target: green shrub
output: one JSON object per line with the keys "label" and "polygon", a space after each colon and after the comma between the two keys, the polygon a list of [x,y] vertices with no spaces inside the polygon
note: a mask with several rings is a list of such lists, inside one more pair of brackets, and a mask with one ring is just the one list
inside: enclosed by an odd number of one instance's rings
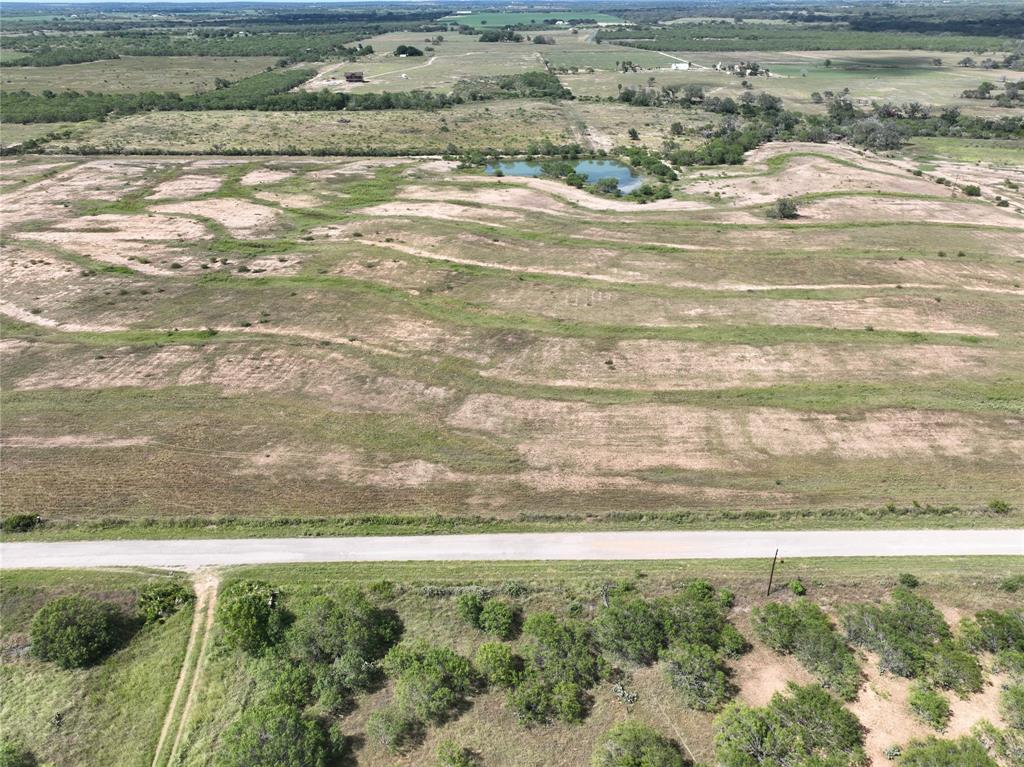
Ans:
{"label": "green shrub", "polygon": [[365,730],[367,738],[394,753],[399,753],[420,742],[424,734],[423,724],[420,720],[400,706],[390,705],[376,709],[367,719]]}
{"label": "green shrub", "polygon": [[770,603],[761,608],[754,608],[752,615],[752,625],[756,634],[764,643],[777,652],[794,655],[823,685],[844,699],[850,700],[855,697],[860,686],[860,669],[854,654],[841,638],[826,614],[815,604],[802,598],[792,604]]}
{"label": "green shrub", "polygon": [[921,584],[918,578],[912,574],[908,573],[903,573],[898,576],[898,582],[901,586],[912,589],[917,587]]}
{"label": "green shrub", "polygon": [[32,753],[9,741],[5,740],[0,740],[0,767],[37,767],[38,762]]}
{"label": "green shrub", "polygon": [[970,184],[966,184],[961,187],[963,192],[966,196],[975,197],[981,197],[981,188],[977,185]]}
{"label": "green shrub", "polygon": [[949,703],[943,695],[922,684],[918,683],[911,688],[908,698],[908,704],[911,710],[916,717],[936,730],[941,731],[945,730],[951,717],[952,713]]}
{"label": "green shrub", "polygon": [[179,581],[163,581],[147,584],[140,592],[138,602],[138,610],[146,623],[162,622],[186,605],[194,601],[195,596],[192,590]]}
{"label": "green shrub", "polygon": [[866,760],[860,723],[840,702],[818,685],[799,686],[790,683],[787,696],[777,692],[766,707],[753,708],[737,702],[729,704],[715,720],[715,754],[719,767],[756,767],[779,764],[826,764],[830,767],[855,767]]}
{"label": "green shrub", "polygon": [[685,767],[686,763],[678,749],[672,742],[647,725],[634,721],[627,721],[614,726],[599,739],[595,747],[591,761],[592,767]]}
{"label": "green shrub", "polygon": [[459,614],[462,619],[471,626],[475,628],[480,628],[480,617],[483,607],[485,599],[480,593],[474,592],[468,592],[458,596],[456,602],[456,607]]}
{"label": "green shrub", "polygon": [[349,588],[336,596],[322,596],[315,599],[297,620],[291,632],[292,648],[297,656],[313,663],[333,663],[340,658],[346,658],[350,668],[358,668],[362,665],[356,661],[371,662],[381,659],[402,635],[403,626],[395,611],[377,607],[359,590]]}
{"label": "green shrub", "polygon": [[709,582],[699,580],[691,583],[675,594],[658,600],[657,605],[664,628],[664,635],[666,643],[704,644],[730,657],[739,655],[747,649],[747,643],[740,633],[729,623],[726,617],[733,604],[734,595],[726,590],[716,590]]}
{"label": "green shrub", "polygon": [[665,654],[667,676],[671,684],[680,694],[684,704],[690,708],[702,711],[717,711],[734,695],[734,689],[729,681],[727,670],[714,650],[705,645],[695,645],[677,644],[667,650]]}
{"label": "green shrub", "polygon": [[260,658],[255,667],[255,675],[259,701],[264,704],[276,704],[293,706],[300,710],[306,707],[311,700],[314,681],[314,671],[308,664],[285,660],[277,657],[265,656]]}
{"label": "green shrub", "polygon": [[544,676],[537,668],[528,668],[517,687],[510,691],[509,703],[523,724],[546,724],[556,720],[568,723],[579,723],[585,718],[589,703],[586,691],[581,685],[570,681],[554,681]]}
{"label": "green shrub", "polygon": [[807,590],[801,580],[797,579],[788,583],[787,586],[790,592],[797,596],[806,596]]}
{"label": "green shrub", "polygon": [[528,724],[546,723],[558,719],[569,723],[583,720],[589,704],[587,690],[607,673],[607,664],[598,652],[594,638],[586,625],[576,621],[562,621],[550,613],[538,613],[528,617],[524,623],[523,632],[527,640],[524,646],[524,666],[518,685],[510,691],[509,701],[521,722]]}
{"label": "green shrub", "polygon": [[118,644],[120,616],[113,606],[98,600],[79,596],[65,596],[50,601],[35,614],[30,629],[31,651],[38,659],[54,662],[63,669],[79,668],[94,664],[111,651]]}
{"label": "green shrub", "polygon": [[406,710],[423,720],[440,723],[446,720],[476,688],[477,678],[474,670],[469,661],[448,648],[432,646],[422,641],[416,641],[398,645],[391,649],[383,659],[382,666],[387,673],[396,679],[395,690],[395,700]]}
{"label": "green shrub", "polygon": [[973,737],[965,737],[955,741],[940,739],[932,736],[925,740],[913,741],[905,747],[897,763],[899,767],[997,767],[996,763],[989,757],[981,743]]}
{"label": "green shrub", "polygon": [[1007,577],[999,583],[999,589],[1008,593],[1015,593],[1024,588],[1024,573]]}
{"label": "green shrub", "polygon": [[967,619],[961,622],[961,633],[964,643],[973,650],[997,653],[1002,650],[1015,650],[1024,651],[1024,611],[1012,611],[1001,612],[994,610],[984,610],[977,613],[973,620]]}
{"label": "green shrub", "polygon": [[1003,650],[996,654],[994,665],[994,669],[998,672],[1006,673],[1014,679],[1020,680],[1024,680],[1024,651],[1012,650]]}
{"label": "green shrub", "polygon": [[509,639],[514,633],[516,620],[516,612],[513,606],[505,602],[494,599],[489,599],[483,605],[478,618],[480,630],[503,639]]}
{"label": "green shrub", "polygon": [[555,681],[572,681],[588,689],[606,674],[607,665],[597,651],[592,634],[587,626],[575,621],[561,621],[551,613],[538,613],[528,617],[524,624],[524,634],[529,638],[525,648],[527,662],[535,668],[543,670],[544,675]]}
{"label": "green shrub", "polygon": [[224,590],[217,608],[217,621],[220,626],[225,644],[229,647],[240,649],[251,654],[258,654],[279,641],[283,632],[285,618],[279,605],[277,591],[265,582],[244,580],[231,584]]}
{"label": "green shrub", "polygon": [[217,750],[216,764],[220,767],[327,767],[331,755],[328,733],[318,720],[303,717],[295,706],[288,704],[259,705],[245,710],[239,720],[224,733]]}
{"label": "green shrub", "polygon": [[28,532],[32,530],[42,522],[42,518],[38,514],[24,513],[7,516],[3,518],[0,527],[4,533],[19,533]]}
{"label": "green shrub", "polygon": [[976,657],[967,651],[957,642],[950,640],[945,640],[938,643],[927,656],[926,667],[926,676],[932,684],[943,689],[952,690],[962,697],[982,691],[983,683],[983,670]]}
{"label": "green shrub", "polygon": [[610,595],[607,606],[600,611],[594,622],[595,635],[603,648],[624,659],[647,666],[657,660],[659,651],[665,644],[664,623],[656,607],[637,594],[619,591]]}
{"label": "green shrub", "polygon": [[445,738],[438,746],[436,762],[436,767],[476,767],[481,763],[476,756],[470,749],[460,746],[455,742]]}
{"label": "green shrub", "polygon": [[1024,731],[1024,683],[1005,686],[1000,695],[999,708],[1001,714],[1008,727]]}
{"label": "green shrub", "polygon": [[792,198],[779,198],[769,209],[767,214],[769,218],[776,219],[794,219],[799,217],[797,204]]}
{"label": "green shrub", "polygon": [[902,677],[915,678],[924,672],[928,656],[939,641],[951,638],[950,630],[942,616],[930,601],[901,586],[894,589],[890,603],[882,605],[860,604],[848,607],[843,614],[843,624],[850,641],[866,647],[879,655],[879,665],[882,670]]}
{"label": "green shrub", "polygon": [[495,687],[512,688],[517,684],[522,674],[523,660],[515,655],[509,646],[498,642],[489,642],[481,645],[477,650],[475,657],[475,665],[488,684]]}

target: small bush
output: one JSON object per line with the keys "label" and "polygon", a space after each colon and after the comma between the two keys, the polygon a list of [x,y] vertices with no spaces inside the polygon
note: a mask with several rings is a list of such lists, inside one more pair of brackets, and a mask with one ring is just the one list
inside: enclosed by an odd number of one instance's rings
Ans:
{"label": "small bush", "polygon": [[916,717],[938,731],[943,731],[948,724],[952,714],[949,703],[943,695],[921,684],[915,684],[910,691],[908,698],[908,705]]}
{"label": "small bush", "polygon": [[797,202],[790,198],[780,198],[772,205],[767,214],[769,218],[776,219],[795,219],[799,217]]}
{"label": "small bush", "polygon": [[463,620],[471,626],[475,628],[480,628],[480,617],[485,600],[482,594],[475,592],[469,592],[458,595],[456,602],[456,606],[458,613]]}
{"label": "small bush", "polygon": [[65,669],[80,668],[94,664],[112,650],[118,642],[119,615],[114,607],[99,600],[78,596],[67,596],[52,600],[42,607],[33,618],[30,631],[32,654],[43,661],[51,661]]}
{"label": "small bush", "polygon": [[994,668],[997,672],[1006,673],[1015,679],[1024,681],[1024,651],[1012,650],[1002,650],[995,656]]}
{"label": "small bush", "polygon": [[7,740],[2,740],[0,743],[0,767],[37,767],[38,763],[35,757],[30,751],[26,750]]}
{"label": "small bush", "polygon": [[885,605],[859,604],[845,609],[842,623],[851,642],[867,647],[879,655],[879,666],[884,671],[908,678],[917,677],[925,671],[928,656],[939,642],[950,638],[950,630],[942,616],[930,601],[901,586],[894,589],[891,601]]}
{"label": "small bush", "polygon": [[368,716],[365,728],[367,738],[394,753],[399,753],[419,743],[423,739],[424,731],[422,722],[399,706],[391,705],[379,708]]}
{"label": "small bush", "polygon": [[397,680],[395,686],[395,700],[406,710],[423,720],[440,723],[446,720],[465,700],[475,689],[477,682],[475,671],[469,661],[448,648],[432,646],[424,642],[418,641],[398,645],[390,650],[383,660],[382,665],[386,672]]}
{"label": "small bush", "polygon": [[666,670],[670,683],[680,694],[685,705],[693,709],[703,711],[717,711],[734,695],[734,690],[729,681],[727,671],[716,652],[706,645],[675,645],[665,653],[667,664]]}
{"label": "small bush", "polygon": [[1005,686],[1000,695],[999,708],[1001,714],[1008,727],[1024,731],[1024,683]]}
{"label": "small bush", "polygon": [[669,740],[647,725],[634,721],[626,721],[615,726],[603,735],[596,744],[591,761],[592,767],[685,767],[686,762],[676,746]]}
{"label": "small bush", "polygon": [[452,740],[446,739],[439,744],[437,752],[436,767],[477,767],[480,763],[480,761],[471,749],[460,746]]}
{"label": "small bush", "polygon": [[595,633],[601,646],[618,656],[641,665],[648,665],[657,660],[659,651],[665,644],[665,634],[663,621],[656,608],[641,596],[627,592],[619,591],[610,596],[608,606],[600,612],[594,622]]}
{"label": "small bush", "polygon": [[1007,577],[999,583],[999,589],[1008,593],[1016,593],[1024,588],[1024,573]]}
{"label": "small bush", "polygon": [[958,767],[997,767],[996,762],[989,757],[981,743],[973,737],[965,737],[955,741],[942,739],[932,736],[925,740],[912,741],[903,751],[897,763],[899,767],[934,767],[948,765]]}
{"label": "small bush", "polygon": [[1012,611],[1001,612],[993,610],[984,610],[977,613],[973,619],[966,619],[961,622],[961,635],[964,642],[971,650],[997,653],[1003,650],[1015,650],[1024,651],[1024,612]]}
{"label": "small bush", "polygon": [[806,596],[807,590],[803,583],[799,579],[788,582],[787,587],[795,596]]}
{"label": "small bush", "polygon": [[353,669],[361,665],[356,661],[371,662],[381,659],[401,636],[403,629],[401,621],[393,610],[380,608],[374,605],[363,592],[355,589],[345,589],[337,595],[327,595],[316,598],[298,619],[291,633],[293,652],[299,657],[313,663],[333,663],[340,658],[348,658],[347,664]]}
{"label": "small bush", "polygon": [[975,197],[981,197],[981,190],[979,185],[968,184],[961,187],[962,190],[966,196]]}
{"label": "small bush", "polygon": [[912,574],[907,573],[903,573],[898,576],[898,584],[909,589],[917,588],[921,583],[918,578]]}
{"label": "small bush", "polygon": [[962,697],[981,691],[983,684],[983,672],[980,664],[975,656],[968,652],[957,642],[945,640],[936,645],[926,658],[926,675],[932,684],[944,689],[952,690]]}
{"label": "small bush", "polygon": [[248,580],[235,582],[224,590],[217,608],[217,621],[221,628],[223,639],[226,645],[256,655],[280,640],[286,620],[279,605],[277,591],[265,582]]}
{"label": "small bush", "polygon": [[484,603],[479,614],[479,628],[487,633],[502,639],[509,639],[514,634],[516,619],[516,612],[513,606],[500,600],[490,599]]}
{"label": "small bush", "polygon": [[832,767],[856,767],[866,762],[861,727],[856,717],[819,685],[798,686],[791,683],[786,694],[776,693],[766,707],[753,708],[738,702],[730,703],[714,721],[716,763],[721,767],[751,767],[770,764],[828,765]]}
{"label": "small bush", "polygon": [[497,642],[489,642],[481,645],[478,649],[475,656],[475,666],[490,686],[505,688],[512,688],[518,683],[522,673],[522,659],[513,654],[510,646]]}
{"label": "small bush", "polygon": [[140,592],[138,602],[138,610],[146,623],[161,622],[167,619],[181,608],[195,600],[195,596],[192,590],[179,581],[163,581],[146,585]]}
{"label": "small bush", "polygon": [[774,651],[796,656],[805,667],[821,681],[822,685],[849,701],[855,697],[860,686],[860,669],[854,654],[843,641],[826,614],[815,603],[800,599],[792,604],[770,603],[761,608],[755,608],[752,614],[752,625],[757,636]]}
{"label": "small bush", "polygon": [[4,517],[0,526],[4,533],[22,533],[31,531],[42,522],[42,518],[36,514],[22,513],[24,514],[16,514]]}
{"label": "small bush", "polygon": [[258,706],[244,710],[240,719],[225,732],[219,744],[216,761],[217,767],[327,767],[331,753],[328,735],[322,724],[314,719],[303,717],[296,707],[286,704]]}

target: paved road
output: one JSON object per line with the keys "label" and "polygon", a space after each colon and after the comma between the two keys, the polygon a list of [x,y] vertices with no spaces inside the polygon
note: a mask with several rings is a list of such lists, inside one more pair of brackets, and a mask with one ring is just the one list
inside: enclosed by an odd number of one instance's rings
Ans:
{"label": "paved road", "polygon": [[725,559],[771,557],[777,547],[784,557],[976,555],[1024,555],[1024,529],[995,530],[768,531],[709,531],[617,532],[321,538],[177,540],[136,540],[34,543],[0,543],[0,568],[29,568],[141,566],[193,569],[212,566],[284,563],[397,561],[436,561]]}

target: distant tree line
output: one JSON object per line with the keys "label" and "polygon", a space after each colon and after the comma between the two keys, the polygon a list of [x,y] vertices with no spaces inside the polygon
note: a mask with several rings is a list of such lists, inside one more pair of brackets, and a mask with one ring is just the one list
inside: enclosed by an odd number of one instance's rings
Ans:
{"label": "distant tree line", "polygon": [[312,69],[288,69],[268,71],[205,93],[184,96],[174,93],[109,94],[45,91],[39,95],[17,90],[4,95],[4,120],[11,123],[76,122],[103,118],[112,114],[128,114],[146,111],[197,111],[220,110],[307,111],[422,109],[440,109],[467,102],[511,98],[571,98],[572,93],[563,88],[555,76],[545,72],[530,72],[481,79],[459,85],[452,95],[420,91],[351,94],[325,91],[291,91],[317,73]]}

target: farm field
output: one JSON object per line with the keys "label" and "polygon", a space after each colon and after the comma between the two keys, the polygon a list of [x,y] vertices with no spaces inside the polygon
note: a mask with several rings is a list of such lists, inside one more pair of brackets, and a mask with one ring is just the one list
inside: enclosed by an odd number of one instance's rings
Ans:
{"label": "farm field", "polygon": [[1011,0],[894,3],[885,1],[692,4],[158,3],[4,4],[0,70],[0,767],[1024,767],[1024,8]]}
{"label": "farm field", "polygon": [[[1021,164],[991,169],[950,160],[917,177],[914,164],[833,145],[791,144],[763,146],[741,166],[692,170],[673,186],[676,198],[647,204],[597,197],[554,180],[487,177],[449,161],[407,158],[6,158],[4,326],[5,504],[12,513],[45,507],[54,532],[159,535],[161,530],[219,518],[236,533],[285,517],[328,529],[403,518],[413,525],[526,526],[551,524],[814,525],[1019,523],[1022,377],[1020,303],[1022,274]],[[800,218],[790,223],[765,218],[766,207],[785,194],[800,200]],[[981,184],[980,197],[967,197],[935,181],[939,174]]]}
{"label": "farm field", "polygon": [[68,138],[58,138],[47,144],[47,150],[73,152],[81,146],[112,153],[196,153],[213,154],[251,151],[276,153],[303,152],[357,155],[368,153],[391,155],[441,154],[449,151],[464,152],[491,147],[502,152],[527,152],[531,144],[566,144],[582,137],[582,128],[562,104],[517,100],[468,104],[441,111],[407,110],[338,113],[222,111],[196,112],[148,112],[98,123],[79,123]]}
{"label": "farm field", "polygon": [[[690,70],[671,70],[672,58],[653,62],[628,55],[623,57],[644,68],[636,72],[598,71],[592,73],[562,74],[559,79],[579,97],[614,97],[620,86],[644,87],[653,76],[657,88],[698,85],[711,95],[739,97],[743,90],[740,77],[713,69],[718,64],[730,66],[740,61],[755,61],[772,72],[772,76],[751,78],[750,82],[757,91],[763,90],[783,99],[788,108],[815,113],[825,112],[825,107],[811,100],[811,93],[838,92],[848,88],[850,98],[863,106],[875,101],[903,102],[912,101],[938,106],[955,106],[966,112],[990,116],[1012,114],[1012,110],[1002,110],[990,103],[961,97],[963,91],[977,86],[988,76],[978,69],[960,67],[955,63],[970,54],[933,51],[844,51],[672,53],[676,57],[692,62]],[[1000,73],[1011,81],[1020,81],[1024,72]]]}
{"label": "farm field", "polygon": [[217,78],[233,81],[254,75],[274,65],[277,59],[271,57],[239,57],[235,58],[197,56],[193,57],[124,57],[114,61],[103,61],[48,67],[17,67],[7,66],[0,68],[0,83],[5,91],[26,90],[34,94],[47,90],[57,92],[72,90],[108,93],[175,92],[185,95],[214,89]]}
{"label": "farm field", "polygon": [[[234,568],[195,576],[203,623],[210,604],[216,606],[212,625],[201,623],[191,653],[203,656],[196,672],[189,663],[186,692],[194,686],[193,703],[182,719],[179,704],[170,709],[171,735],[163,741],[158,764],[211,765],[230,746],[231,727],[287,689],[273,684],[288,668],[301,669],[306,661],[289,660],[286,642],[255,657],[232,646],[225,617],[234,584],[259,579],[275,591],[277,608],[297,619],[289,635],[301,647],[302,623],[325,597],[363,592],[371,606],[400,621],[402,645],[448,648],[466,659],[480,658],[479,646],[496,638],[466,623],[461,605],[467,595],[493,596],[525,618],[550,611],[559,620],[597,627],[622,587],[626,596],[652,601],[682,595],[697,578],[733,595],[724,614],[748,646],[725,661],[732,697],[745,706],[762,706],[789,684],[814,685],[816,677],[797,656],[778,654],[758,634],[754,613],[769,604],[792,607],[798,601],[784,584],[800,583],[837,626],[842,652],[848,652],[841,618],[854,604],[886,604],[898,587],[897,573],[910,573],[920,584],[911,592],[960,636],[964,620],[983,610],[1013,612],[1020,600],[1001,587],[1020,562],[1010,558],[790,560],[780,563],[772,596],[765,597],[766,562],[682,562],[374,564]],[[171,684],[184,658],[192,605],[183,607],[162,623],[145,625],[109,657],[87,670],[64,671],[17,650],[25,647],[31,615],[48,600],[72,592],[104,601],[131,616],[145,584],[158,580],[181,582],[180,577],[139,572],[24,571],[4,573],[2,673],[6,688],[20,691],[0,702],[5,737],[44,760],[57,758],[64,767],[101,763],[150,764],[157,749],[158,730],[169,709]],[[485,765],[586,765],[600,735],[626,719],[655,728],[686,756],[702,764],[714,761],[713,724],[717,712],[695,710],[669,681],[667,660],[638,664],[598,644],[609,670],[588,692],[583,722],[526,726],[519,721],[506,692],[497,685],[474,687],[460,707],[394,753],[369,736],[373,714],[391,705],[398,694],[394,679],[381,680],[332,711],[315,702],[310,711],[333,722],[332,742],[358,765],[429,764],[444,740],[469,750]],[[884,750],[934,733],[907,705],[914,681],[878,672],[878,655],[855,645],[856,691],[842,706],[864,726],[863,745],[871,767],[887,764]],[[1013,679],[994,669],[993,655],[981,652],[982,688],[963,697],[943,692],[952,710],[945,737],[953,738],[976,731],[982,721],[1005,731],[998,701]],[[498,644],[529,658],[531,635],[518,629]],[[92,691],[62,698],[60,690]],[[638,696],[625,703],[617,688]],[[62,725],[46,724],[59,711]]]}
{"label": "farm field", "polygon": [[569,21],[573,19],[584,19],[599,24],[620,24],[626,22],[620,17],[605,13],[589,10],[574,12],[567,12],[563,10],[540,10],[528,12],[481,12],[459,13],[443,17],[441,20],[473,27],[534,26],[547,26],[546,22],[552,20]]}

